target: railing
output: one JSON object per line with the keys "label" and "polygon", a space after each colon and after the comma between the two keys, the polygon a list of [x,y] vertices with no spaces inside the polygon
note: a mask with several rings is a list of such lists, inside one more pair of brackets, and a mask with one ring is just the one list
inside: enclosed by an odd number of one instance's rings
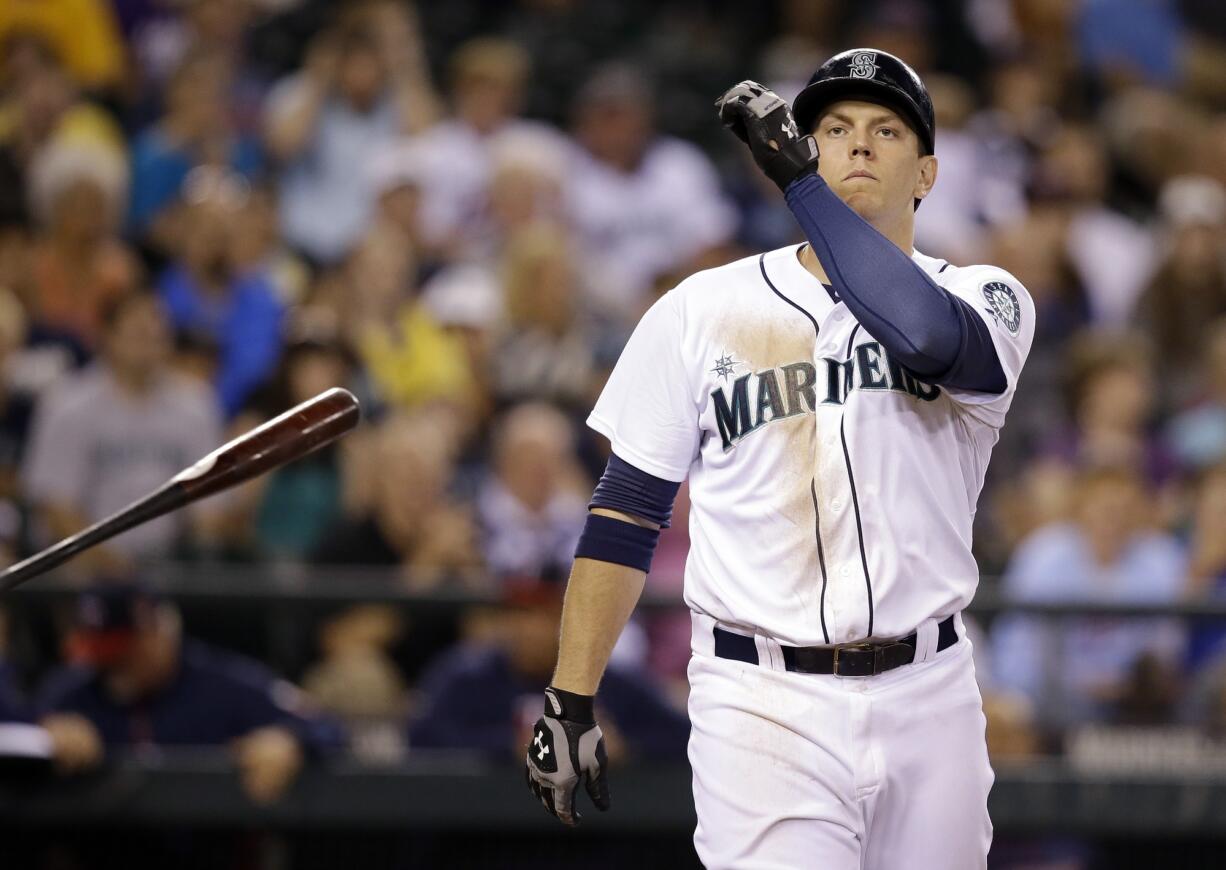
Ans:
{"label": "railing", "polygon": [[[402,581],[399,571],[379,568],[330,568],[292,563],[261,565],[214,563],[197,564],[165,563],[149,567],[144,575],[167,595],[183,603],[219,601],[248,605],[276,604],[280,607],[312,608],[361,603],[390,603],[443,611],[481,605],[497,605],[500,601],[497,585],[478,574],[457,579],[423,592]],[[1013,601],[996,589],[996,577],[983,577],[980,588],[966,612],[987,620],[1004,611],[1054,616],[1174,616],[1193,620],[1226,619],[1226,601],[1185,601],[1163,604],[1139,604],[1084,602],[1037,603]],[[62,576],[52,574],[34,581],[0,599],[0,605],[14,601],[63,598],[76,592],[80,585]],[[665,596],[648,590],[638,606],[645,611],[683,606],[679,596]]]}
{"label": "railing", "polygon": [[[417,752],[408,762],[394,766],[368,766],[345,760],[307,768],[286,796],[271,806],[258,806],[245,799],[229,758],[219,750],[179,751],[151,759],[121,761],[102,774],[35,789],[0,786],[0,826],[60,828],[82,826],[223,828],[295,831],[354,828],[376,833],[466,829],[526,833],[557,831],[558,827],[528,795],[517,766],[489,764],[462,754]],[[999,766],[989,803],[997,836],[1071,832],[1095,836],[1179,836],[1226,837],[1226,775],[1198,777],[1152,774],[1141,776],[1086,774],[1058,761],[1047,760]],[[694,821],[689,767],[682,765],[628,766],[611,770],[614,806],[610,813],[585,812],[584,830],[596,833],[692,832]]]}

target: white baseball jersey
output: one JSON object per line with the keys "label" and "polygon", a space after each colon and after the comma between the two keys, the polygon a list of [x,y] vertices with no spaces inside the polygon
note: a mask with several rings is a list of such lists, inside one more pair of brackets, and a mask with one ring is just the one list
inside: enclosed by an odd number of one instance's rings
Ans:
{"label": "white baseball jersey", "polygon": [[817,645],[906,635],[927,619],[951,615],[969,604],[979,580],[971,550],[972,522],[987,465],[1034,336],[1034,306],[1024,287],[1009,272],[990,266],[957,267],[916,252],[914,259],[936,283],[968,302],[988,326],[1008,384],[1003,394],[993,395],[929,385],[912,376],[798,260],[799,246],[791,246],[693,275],[660,299],[639,323],[587,423],[610,439],[615,454],[649,474],[673,481],[689,478],[692,504],[684,596],[690,608],[717,621],[793,645]]}

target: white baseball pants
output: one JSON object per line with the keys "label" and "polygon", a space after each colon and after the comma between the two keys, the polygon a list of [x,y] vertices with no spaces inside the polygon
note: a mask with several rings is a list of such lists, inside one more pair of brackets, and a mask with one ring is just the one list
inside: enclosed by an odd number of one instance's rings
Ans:
{"label": "white baseball pants", "polygon": [[856,678],[786,672],[777,642],[757,636],[759,665],[715,657],[711,619],[695,613],[689,703],[692,727],[689,750],[698,823],[695,835],[696,852],[708,870],[801,870],[897,870],[908,867],[947,870],[984,870],[992,833],[986,800],[994,778],[987,756],[981,697],[975,679],[971,645],[959,621],[959,642],[936,654],[935,619],[920,627],[916,662],[874,677]]}

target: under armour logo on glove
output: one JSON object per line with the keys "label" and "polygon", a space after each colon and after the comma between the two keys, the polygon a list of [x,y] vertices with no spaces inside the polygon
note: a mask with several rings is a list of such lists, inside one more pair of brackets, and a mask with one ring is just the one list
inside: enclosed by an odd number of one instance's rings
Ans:
{"label": "under armour logo on glove", "polygon": [[538,761],[544,761],[545,757],[551,753],[551,746],[545,743],[545,731],[537,731],[536,735],[534,739],[534,743],[537,748],[537,757]]}
{"label": "under armour logo on glove", "polygon": [[592,698],[551,688],[546,690],[545,715],[534,725],[533,738],[526,752],[526,780],[532,792],[547,810],[568,825],[577,825],[581,817],[574,805],[579,783],[583,782],[595,806],[602,810],[608,809],[610,801],[606,775],[607,757],[602,733],[592,714]]}

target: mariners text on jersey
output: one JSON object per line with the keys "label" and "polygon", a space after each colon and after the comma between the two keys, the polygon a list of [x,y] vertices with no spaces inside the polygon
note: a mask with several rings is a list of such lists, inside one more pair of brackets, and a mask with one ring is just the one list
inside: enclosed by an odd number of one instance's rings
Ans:
{"label": "mariners text on jersey", "polygon": [[796,245],[693,275],[661,298],[643,318],[624,350],[589,420],[622,459],[659,478],[690,481],[690,544],[684,592],[690,608],[719,622],[800,646],[906,635],[924,620],[952,615],[969,604],[979,579],[971,551],[971,527],[986,467],[1034,335],[1034,306],[1024,287],[1009,272],[990,266],[957,267],[916,252],[912,258],[937,284],[966,302],[987,325],[1007,382],[1004,393],[990,394],[925,383],[908,372],[798,260]]}
{"label": "mariners text on jersey", "polygon": [[816,410],[817,403],[842,405],[854,389],[899,391],[923,401],[933,401],[940,393],[940,388],[925,384],[890,357],[877,341],[866,341],[855,346],[852,356],[847,359],[823,358],[817,366],[807,361],[792,362],[778,368],[737,377],[730,390],[722,387],[711,392],[718,429],[725,450],[769,422]]}

